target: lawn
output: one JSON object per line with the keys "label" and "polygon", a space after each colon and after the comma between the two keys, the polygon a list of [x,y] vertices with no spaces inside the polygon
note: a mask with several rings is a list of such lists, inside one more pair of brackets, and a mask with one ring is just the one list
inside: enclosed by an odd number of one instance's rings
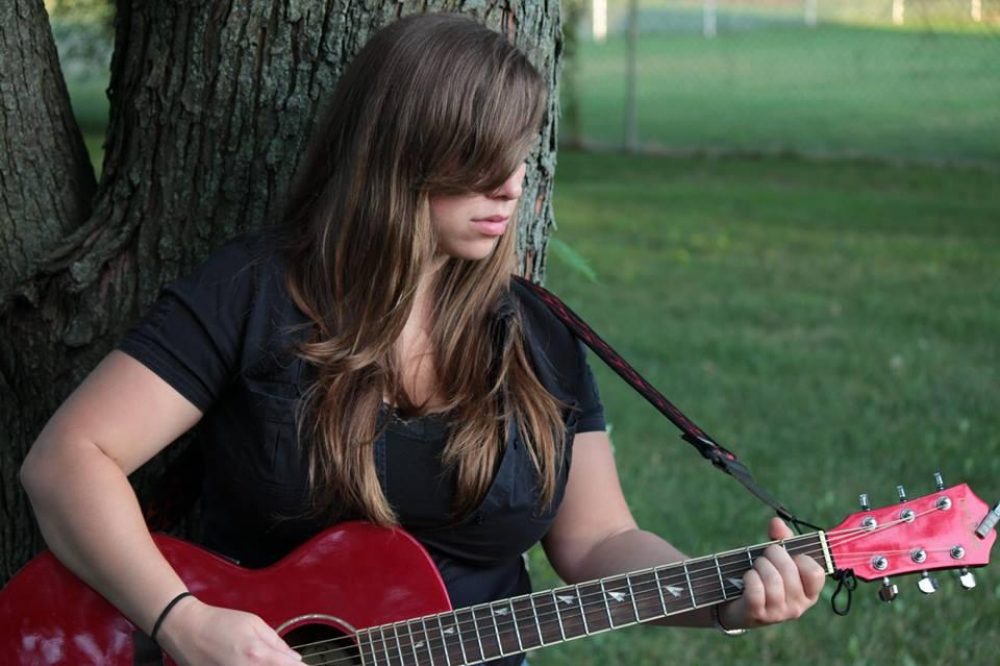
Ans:
{"label": "lawn", "polygon": [[[546,282],[697,422],[739,453],[761,482],[804,518],[829,527],[857,508],[857,493],[869,492],[875,505],[893,504],[898,483],[913,497],[932,491],[932,472],[941,470],[948,484],[967,482],[991,505],[1000,497],[1000,232],[1000,194],[991,171],[891,167],[862,162],[812,163],[788,159],[742,160],[682,160],[563,152],[559,156],[555,205],[559,227],[555,234],[587,259],[599,278],[595,283],[553,258]],[[898,579],[903,596],[889,607],[875,600],[877,585],[860,585],[849,617],[834,617],[827,602],[797,623],[755,632],[741,640],[725,640],[715,632],[634,628],[541,652],[532,660],[539,665],[700,663],[795,664],[814,662],[825,664],[993,664],[1000,631],[1000,565],[981,572],[976,590],[964,593],[949,572],[940,573],[941,591],[927,598],[916,591],[915,577]],[[664,535],[693,556],[764,540],[768,510],[678,439],[672,426],[593,357],[624,484],[634,513],[644,527]],[[537,586],[554,581],[539,552],[532,557]]]}
{"label": "lawn", "polygon": [[[638,118],[640,142],[688,149],[881,155],[902,158],[1000,161],[1000,78],[996,72],[1000,43],[995,30],[944,32],[824,25],[817,29],[774,27],[724,33],[712,40],[690,32],[642,34],[638,48]],[[580,41],[580,99],[583,136],[587,139],[620,144],[623,136],[625,44],[620,36],[601,44],[587,40]]]}

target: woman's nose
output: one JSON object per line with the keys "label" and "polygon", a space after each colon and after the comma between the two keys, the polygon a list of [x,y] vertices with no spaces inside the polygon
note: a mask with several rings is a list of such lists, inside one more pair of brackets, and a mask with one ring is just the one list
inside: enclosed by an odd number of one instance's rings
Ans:
{"label": "woman's nose", "polygon": [[493,196],[499,198],[516,199],[521,196],[523,188],[523,182],[526,170],[526,165],[522,163],[515,171],[496,191]]}

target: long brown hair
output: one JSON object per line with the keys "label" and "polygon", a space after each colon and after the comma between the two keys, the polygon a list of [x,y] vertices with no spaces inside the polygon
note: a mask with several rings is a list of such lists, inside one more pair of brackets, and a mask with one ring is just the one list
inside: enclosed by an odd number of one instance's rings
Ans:
{"label": "long brown hair", "polygon": [[[426,14],[408,16],[379,30],[358,53],[343,74],[297,174],[284,214],[288,292],[315,325],[315,335],[300,346],[297,353],[317,370],[299,411],[299,438],[307,448],[313,509],[321,514],[345,509],[379,524],[395,524],[396,515],[380,488],[372,451],[384,395],[410,414],[425,413],[403,390],[396,344],[413,306],[416,285],[436,250],[428,203],[430,195],[496,191],[524,161],[536,141],[547,104],[546,83],[525,56],[498,33],[462,14]],[[510,297],[510,277],[515,265],[516,214],[490,256],[478,261],[449,257],[436,274],[430,293],[433,361],[451,427],[442,461],[456,472],[455,514],[462,516],[482,501],[512,426],[517,428],[527,445],[541,480],[541,501],[552,502],[565,434],[558,400],[541,385],[531,367],[517,310],[502,306]]]}

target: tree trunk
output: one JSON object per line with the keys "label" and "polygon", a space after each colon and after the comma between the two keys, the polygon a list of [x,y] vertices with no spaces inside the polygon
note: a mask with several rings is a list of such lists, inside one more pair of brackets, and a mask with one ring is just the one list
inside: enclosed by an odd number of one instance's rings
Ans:
{"label": "tree trunk", "polygon": [[[227,238],[260,225],[276,214],[316,117],[346,64],[377,28],[403,14],[451,9],[442,4],[374,0],[363,5],[342,0],[273,0],[269,2],[155,3],[119,2],[109,95],[111,106],[102,179],[97,186],[68,99],[41,0],[14,0],[0,5],[0,116],[4,126],[0,164],[0,464],[0,582],[7,580],[41,545],[16,473],[27,449],[55,408],[154,299],[163,283],[190,269]],[[550,195],[554,175],[558,100],[557,76],[562,48],[558,2],[519,0],[500,4],[471,1],[456,10],[482,18],[524,50],[550,83],[550,112],[539,149],[530,162],[522,202],[520,237],[523,273],[536,279],[543,277],[547,235],[553,224]]]}

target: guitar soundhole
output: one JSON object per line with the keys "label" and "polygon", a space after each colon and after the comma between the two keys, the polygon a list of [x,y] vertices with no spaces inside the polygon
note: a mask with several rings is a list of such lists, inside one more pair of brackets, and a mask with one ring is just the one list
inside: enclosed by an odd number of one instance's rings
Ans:
{"label": "guitar soundhole", "polygon": [[305,624],[290,630],[282,636],[286,643],[303,656],[303,663],[312,666],[334,665],[339,666],[360,666],[357,647],[352,637],[331,626],[324,624]]}

